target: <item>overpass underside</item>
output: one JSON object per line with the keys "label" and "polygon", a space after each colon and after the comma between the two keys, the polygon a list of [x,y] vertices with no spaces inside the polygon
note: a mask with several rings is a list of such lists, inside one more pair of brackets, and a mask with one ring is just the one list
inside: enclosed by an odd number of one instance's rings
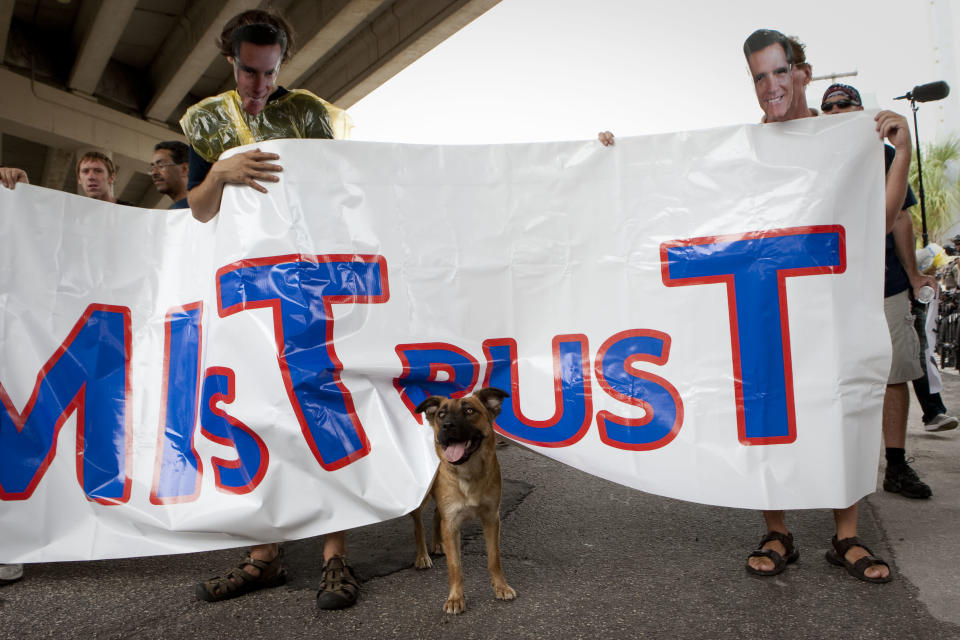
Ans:
{"label": "overpass underside", "polygon": [[[156,192],[147,173],[155,142],[183,138],[178,122],[186,108],[200,99],[234,88],[232,70],[213,44],[225,21],[239,12],[269,4],[255,0],[0,0],[0,165],[25,168],[32,183],[76,193],[74,166],[77,156],[92,148],[107,152],[119,166],[115,189],[118,199],[147,207],[165,207],[170,203]],[[280,85],[304,88],[347,109],[408,65],[500,1],[496,0],[275,0],[268,5],[281,11],[296,31],[296,52],[281,71]]]}

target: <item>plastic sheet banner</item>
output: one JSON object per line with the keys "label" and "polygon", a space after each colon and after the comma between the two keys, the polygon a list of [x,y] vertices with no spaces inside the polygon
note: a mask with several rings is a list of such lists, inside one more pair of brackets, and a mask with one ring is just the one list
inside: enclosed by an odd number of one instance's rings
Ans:
{"label": "plastic sheet banner", "polygon": [[204,226],[184,212],[153,211],[113,205],[30,186],[0,191],[0,561],[41,561],[174,553],[304,537],[396,517],[414,508],[426,492],[437,464],[430,431],[412,410],[424,397],[496,386],[510,393],[496,424],[501,434],[556,460],[643,491],[701,503],[754,508],[845,507],[874,489],[879,448],[880,407],[889,360],[889,339],[881,310],[884,171],[871,113],[618,140],[612,149],[593,141],[495,146],[420,146],[331,141],[276,141],[258,145],[279,154],[284,170],[265,196],[247,187],[227,187],[219,217]]}

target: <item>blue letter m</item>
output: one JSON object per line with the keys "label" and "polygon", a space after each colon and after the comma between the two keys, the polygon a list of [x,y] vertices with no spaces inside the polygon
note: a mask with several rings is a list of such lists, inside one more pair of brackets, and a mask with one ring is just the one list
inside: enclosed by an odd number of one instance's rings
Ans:
{"label": "blue letter m", "polygon": [[94,304],[89,306],[63,343],[41,369],[31,396],[22,413],[15,409],[6,392],[0,384],[0,500],[20,500],[29,499],[55,455],[57,438],[63,423],[76,411],[78,479],[88,499],[107,505],[128,501],[130,491],[128,442],[130,417],[128,413],[130,332],[129,309],[121,307]]}

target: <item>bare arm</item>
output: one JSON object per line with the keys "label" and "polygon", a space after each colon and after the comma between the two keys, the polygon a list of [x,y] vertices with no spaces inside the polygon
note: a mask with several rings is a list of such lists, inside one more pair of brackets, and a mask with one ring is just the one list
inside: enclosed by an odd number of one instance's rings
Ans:
{"label": "bare arm", "polygon": [[223,189],[226,184],[245,184],[263,193],[268,190],[256,181],[278,182],[279,177],[273,174],[282,170],[282,166],[267,161],[280,159],[277,154],[261,152],[258,148],[215,162],[204,180],[188,192],[188,203],[195,219],[205,223],[214,218],[219,211],[222,197]]}
{"label": "bare arm", "polygon": [[877,124],[876,128],[882,138],[887,138],[896,150],[896,155],[886,175],[886,229],[888,233],[892,230],[906,198],[909,171],[912,148],[907,120],[902,116],[891,111],[882,111],[874,118]]}
{"label": "bare arm", "polygon": [[9,189],[13,190],[18,182],[29,184],[29,181],[26,172],[22,169],[10,167],[0,167],[0,184]]}
{"label": "bare arm", "polygon": [[908,276],[915,296],[922,286],[931,286],[936,292],[938,284],[933,276],[925,275],[918,270],[915,251],[916,243],[912,219],[908,209],[903,209],[899,212],[893,227],[895,252]]}

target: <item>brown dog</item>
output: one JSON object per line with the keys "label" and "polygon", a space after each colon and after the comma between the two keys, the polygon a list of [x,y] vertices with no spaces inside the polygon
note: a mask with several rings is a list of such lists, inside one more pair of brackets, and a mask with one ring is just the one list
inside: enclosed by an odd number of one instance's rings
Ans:
{"label": "brown dog", "polygon": [[480,517],[483,526],[488,566],[495,597],[502,600],[513,600],[517,594],[506,582],[500,563],[499,541],[501,485],[501,473],[495,450],[496,442],[493,421],[500,411],[502,400],[509,395],[500,389],[489,387],[480,390],[465,398],[455,399],[433,396],[427,398],[415,408],[418,413],[424,413],[434,432],[435,447],[440,460],[437,476],[423,504],[410,515],[414,518],[417,550],[415,565],[419,570],[432,566],[426,543],[422,521],[422,511],[431,495],[436,503],[433,525],[433,550],[437,551],[437,539],[441,539],[447,561],[450,592],[443,608],[446,613],[457,614],[466,610],[460,549],[460,531],[462,523],[471,517]]}

